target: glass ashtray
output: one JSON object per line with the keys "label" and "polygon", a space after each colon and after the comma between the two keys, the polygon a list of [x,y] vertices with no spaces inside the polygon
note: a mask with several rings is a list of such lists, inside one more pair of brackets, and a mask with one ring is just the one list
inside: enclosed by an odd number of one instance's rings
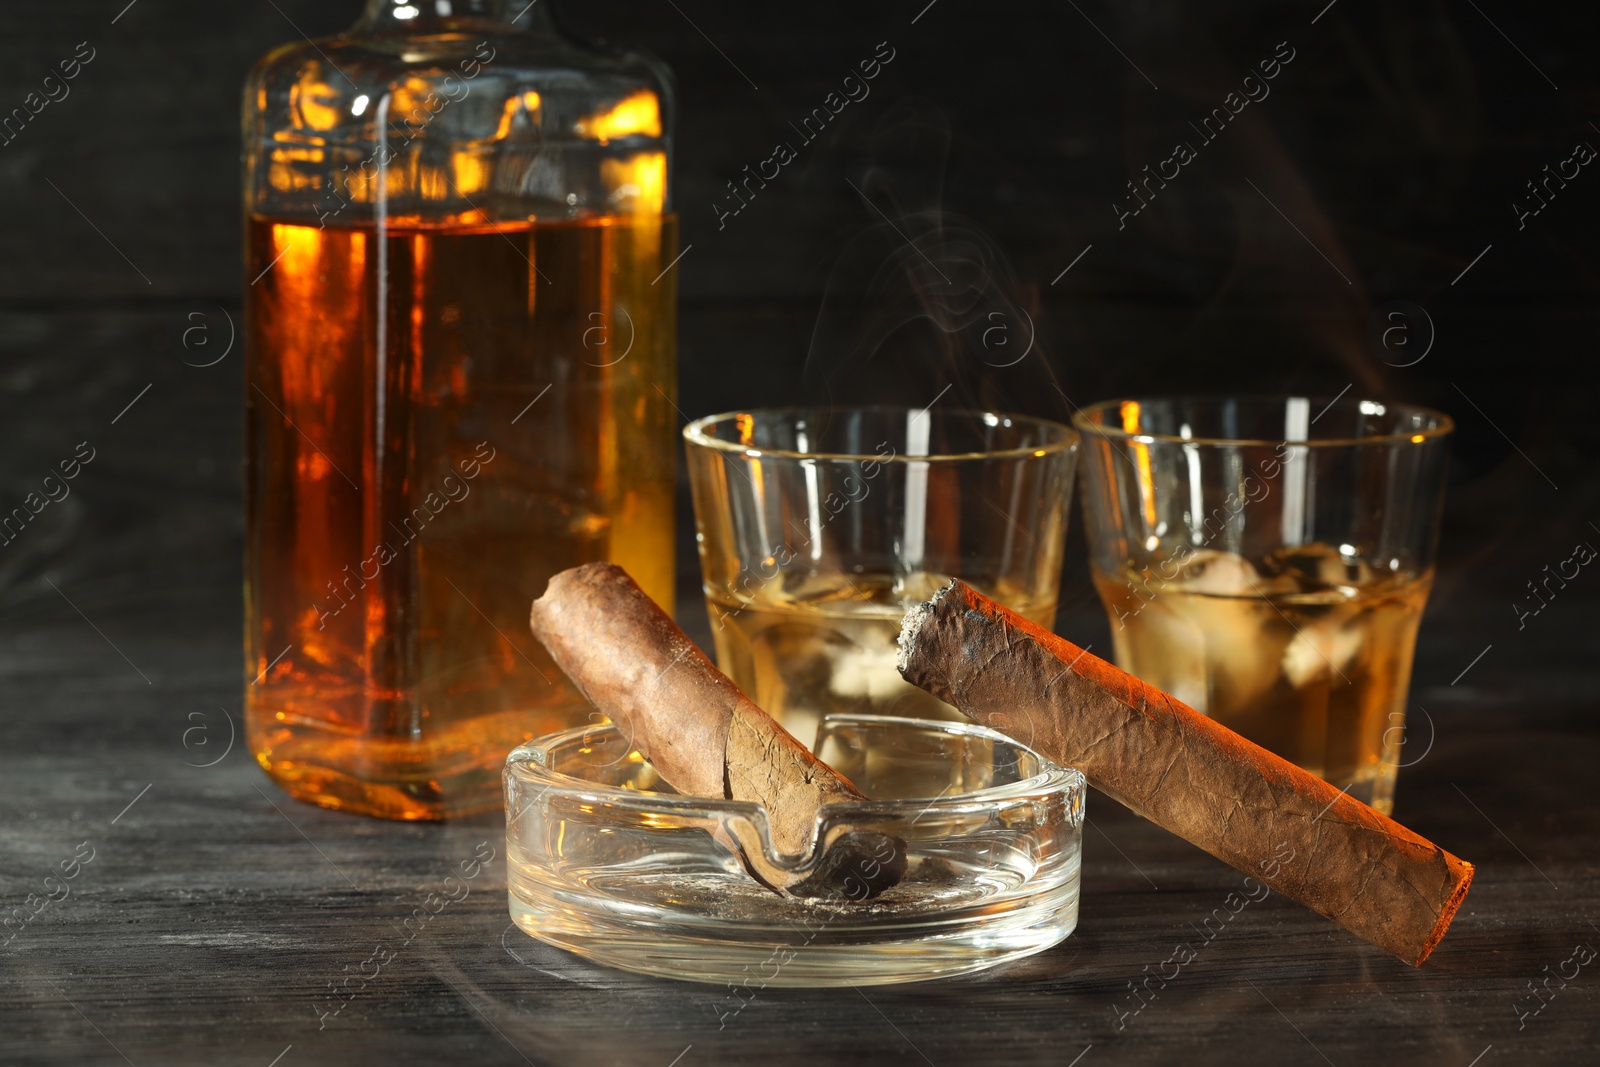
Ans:
{"label": "glass ashtray", "polygon": [[538,739],[511,752],[505,771],[510,916],[521,929],[540,941],[620,969],[684,980],[770,987],[887,984],[973,972],[1041,951],[1065,940],[1077,924],[1085,779],[1000,733],[965,723],[854,715],[827,717],[820,726],[815,752],[874,800],[826,805],[818,813],[816,841],[838,826],[878,832],[905,844],[906,873],[899,883],[869,900],[781,895],[755,880],[726,841],[759,839],[769,862],[798,871],[822,861],[819,855],[780,856],[772,850],[765,809],[758,804],[677,795],[611,726],[573,729]]}

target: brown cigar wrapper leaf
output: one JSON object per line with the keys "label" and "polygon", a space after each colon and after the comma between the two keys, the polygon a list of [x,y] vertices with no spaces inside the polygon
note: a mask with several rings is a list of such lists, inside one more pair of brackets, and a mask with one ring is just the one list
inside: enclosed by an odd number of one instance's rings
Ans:
{"label": "brown cigar wrapper leaf", "polygon": [[766,809],[772,846],[784,856],[803,856],[817,849],[817,862],[794,870],[772,863],[753,825],[745,824],[721,843],[737,852],[752,875],[771,888],[799,896],[839,896],[866,900],[899,882],[906,869],[905,843],[881,833],[834,826],[824,841],[814,842],[819,808],[828,803],[866,799],[854,785],[820,761],[737,688],[619,566],[594,562],[556,574],[530,612],[531,630],[586,697],[615,724],[666,783],[685,795],[756,802]]}
{"label": "brown cigar wrapper leaf", "polygon": [[1063,765],[1079,769],[1093,785],[1134,811],[1413,965],[1420,966],[1443,936],[1471,884],[1473,866],[1289,762],[1267,751],[1152,686],[1026,620],[957,580],[908,614],[900,636],[901,675],[984,725],[1002,731]]}

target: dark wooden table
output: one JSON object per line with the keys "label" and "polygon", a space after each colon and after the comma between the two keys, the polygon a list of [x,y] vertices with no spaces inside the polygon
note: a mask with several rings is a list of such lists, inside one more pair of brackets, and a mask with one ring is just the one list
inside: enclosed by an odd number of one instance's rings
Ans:
{"label": "dark wooden table", "polygon": [[[3,313],[5,492],[18,498],[82,440],[96,451],[67,499],[46,508],[0,556],[0,841],[0,901],[20,908],[62,861],[88,856],[65,899],[48,905],[0,952],[0,1062],[275,1065],[397,1063],[705,1065],[866,1063],[993,1064],[1401,1064],[1593,1063],[1600,1021],[1600,959],[1578,966],[1600,943],[1600,808],[1593,796],[1600,759],[1593,629],[1600,577],[1585,573],[1519,632],[1510,604],[1526,582],[1587,538],[1600,482],[1576,480],[1549,491],[1517,456],[1455,492],[1449,523],[1476,551],[1454,556],[1439,577],[1420,646],[1398,818],[1479,865],[1476,884],[1449,936],[1424,969],[1413,970],[1276,895],[1242,910],[1155,999],[1134,1014],[1128,985],[1159,965],[1241,881],[1241,875],[1098,796],[1090,798],[1080,930],[1059,948],[979,977],[859,991],[762,991],[728,1023],[729,989],[646,979],[601,968],[529,940],[508,920],[501,858],[403,948],[397,923],[484,841],[504,854],[498,816],[441,825],[403,825],[337,815],[288,800],[254,766],[240,738],[238,353],[210,369],[176,343],[185,322],[206,321],[225,340],[224,308],[176,303]],[[399,955],[336,1016],[326,1016],[329,985],[356,971],[380,943]],[[1084,640],[1106,632],[1078,567],[1069,579],[1061,630]],[[680,614],[705,626],[692,596]],[[715,330],[688,317],[685,332]]]}

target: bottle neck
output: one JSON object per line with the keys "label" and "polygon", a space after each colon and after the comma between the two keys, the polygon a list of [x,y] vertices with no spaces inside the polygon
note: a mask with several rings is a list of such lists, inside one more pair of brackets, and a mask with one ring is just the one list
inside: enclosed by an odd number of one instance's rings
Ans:
{"label": "bottle neck", "polygon": [[459,0],[368,0],[366,10],[354,29],[358,32],[372,33],[425,34],[464,29],[492,29],[500,33],[530,32],[537,33],[555,32],[550,12],[551,0]]}

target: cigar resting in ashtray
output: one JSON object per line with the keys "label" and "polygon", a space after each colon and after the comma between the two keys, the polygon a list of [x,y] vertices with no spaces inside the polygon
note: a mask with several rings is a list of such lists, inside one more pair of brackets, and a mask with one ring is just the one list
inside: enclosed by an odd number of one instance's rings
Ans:
{"label": "cigar resting in ashtray", "polygon": [[907,614],[900,637],[900,671],[908,681],[953,705],[980,724],[1002,731],[1061,764],[1079,769],[1090,783],[1129,808],[1412,964],[1420,966],[1444,934],[1468,890],[1474,867],[1333,786],[1249,741],[1159,690],[1028,621],[957,580]]}
{"label": "cigar resting in ashtray", "polygon": [[904,877],[907,862],[904,843],[880,832],[834,825],[824,840],[816,841],[818,812],[824,804],[867,799],[854,785],[817,759],[724,676],[620,566],[594,562],[556,574],[531,611],[531,630],[587,698],[606,715],[669,785],[686,795],[756,802],[766,809],[773,847],[787,858],[817,854],[817,860],[791,870],[770,861],[752,824],[732,831],[737,840],[721,842],[739,854],[750,873],[770,888],[798,896],[863,900],[881,893]]}

